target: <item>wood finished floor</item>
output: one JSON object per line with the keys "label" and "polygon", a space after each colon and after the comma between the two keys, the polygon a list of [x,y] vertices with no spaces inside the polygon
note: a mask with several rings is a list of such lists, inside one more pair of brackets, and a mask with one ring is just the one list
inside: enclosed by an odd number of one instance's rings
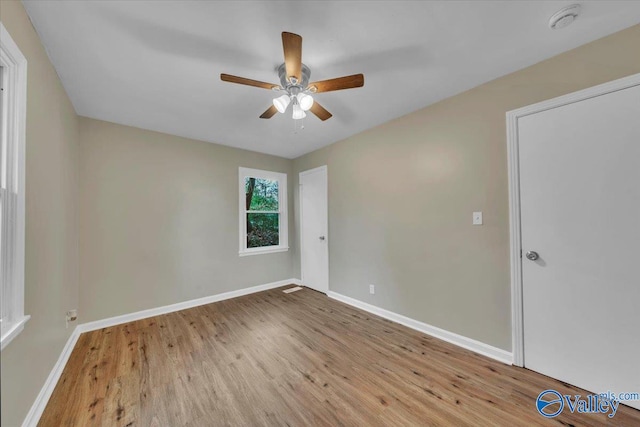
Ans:
{"label": "wood finished floor", "polygon": [[330,299],[324,295],[308,289],[284,295],[281,288],[82,334],[40,420],[39,426],[312,426],[416,426],[431,425],[454,426],[607,425],[640,426],[640,412],[621,405],[613,420],[601,415],[570,414],[566,410],[553,420],[542,419],[533,405],[538,394],[548,387],[571,395],[588,393],[526,369],[508,366]]}

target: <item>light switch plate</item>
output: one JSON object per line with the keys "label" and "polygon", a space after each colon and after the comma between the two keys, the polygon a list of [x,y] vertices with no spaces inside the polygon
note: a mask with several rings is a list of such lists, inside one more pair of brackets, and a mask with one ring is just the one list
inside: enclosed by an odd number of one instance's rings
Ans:
{"label": "light switch plate", "polygon": [[483,223],[483,216],[482,212],[473,212],[473,219],[472,224],[475,225],[482,225]]}

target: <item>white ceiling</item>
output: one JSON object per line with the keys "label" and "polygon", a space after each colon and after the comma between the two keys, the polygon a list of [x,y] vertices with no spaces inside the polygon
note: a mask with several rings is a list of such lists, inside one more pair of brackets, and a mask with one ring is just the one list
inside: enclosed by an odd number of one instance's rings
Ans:
{"label": "white ceiling", "polygon": [[[546,26],[550,15],[573,1],[436,1],[426,2],[374,1],[298,2],[236,1],[23,1],[78,114],[94,118],[291,158],[296,157],[547,58],[640,22],[640,1],[582,1],[582,16],[571,26],[554,32]],[[311,80],[320,80],[357,73],[365,73],[365,88],[318,94],[315,98],[335,116],[324,123],[311,114],[304,120],[305,129],[295,134],[290,111],[267,120],[257,118],[269,106],[275,94],[267,90],[221,82],[218,74],[226,73],[277,84],[276,67],[283,62],[281,31],[295,32],[303,36],[303,62],[311,68]]]}

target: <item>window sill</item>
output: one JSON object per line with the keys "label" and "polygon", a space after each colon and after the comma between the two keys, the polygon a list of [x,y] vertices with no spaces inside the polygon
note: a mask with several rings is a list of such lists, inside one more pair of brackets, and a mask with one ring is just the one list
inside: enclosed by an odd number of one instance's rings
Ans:
{"label": "window sill", "polygon": [[30,318],[30,316],[23,316],[21,319],[11,326],[11,328],[4,333],[1,338],[0,351],[5,349],[6,346],[16,337],[22,332],[26,323]]}
{"label": "window sill", "polygon": [[267,254],[272,253],[285,252],[289,250],[289,247],[275,247],[277,248],[259,249],[253,250],[239,251],[239,256],[241,257],[254,255]]}

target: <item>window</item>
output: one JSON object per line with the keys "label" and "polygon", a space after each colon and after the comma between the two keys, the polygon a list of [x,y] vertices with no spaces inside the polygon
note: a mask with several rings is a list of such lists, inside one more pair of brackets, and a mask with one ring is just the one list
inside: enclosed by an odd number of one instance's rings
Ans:
{"label": "window", "polygon": [[287,174],[244,168],[240,167],[239,172],[240,231],[240,256],[286,251],[288,250],[287,187]]}
{"label": "window", "polygon": [[1,350],[5,348],[7,344],[21,332],[30,316],[24,316],[24,280],[25,192],[24,180],[25,170],[25,137],[27,64],[25,59],[3,25],[0,22],[0,118],[1,122],[0,179],[0,311]]}

